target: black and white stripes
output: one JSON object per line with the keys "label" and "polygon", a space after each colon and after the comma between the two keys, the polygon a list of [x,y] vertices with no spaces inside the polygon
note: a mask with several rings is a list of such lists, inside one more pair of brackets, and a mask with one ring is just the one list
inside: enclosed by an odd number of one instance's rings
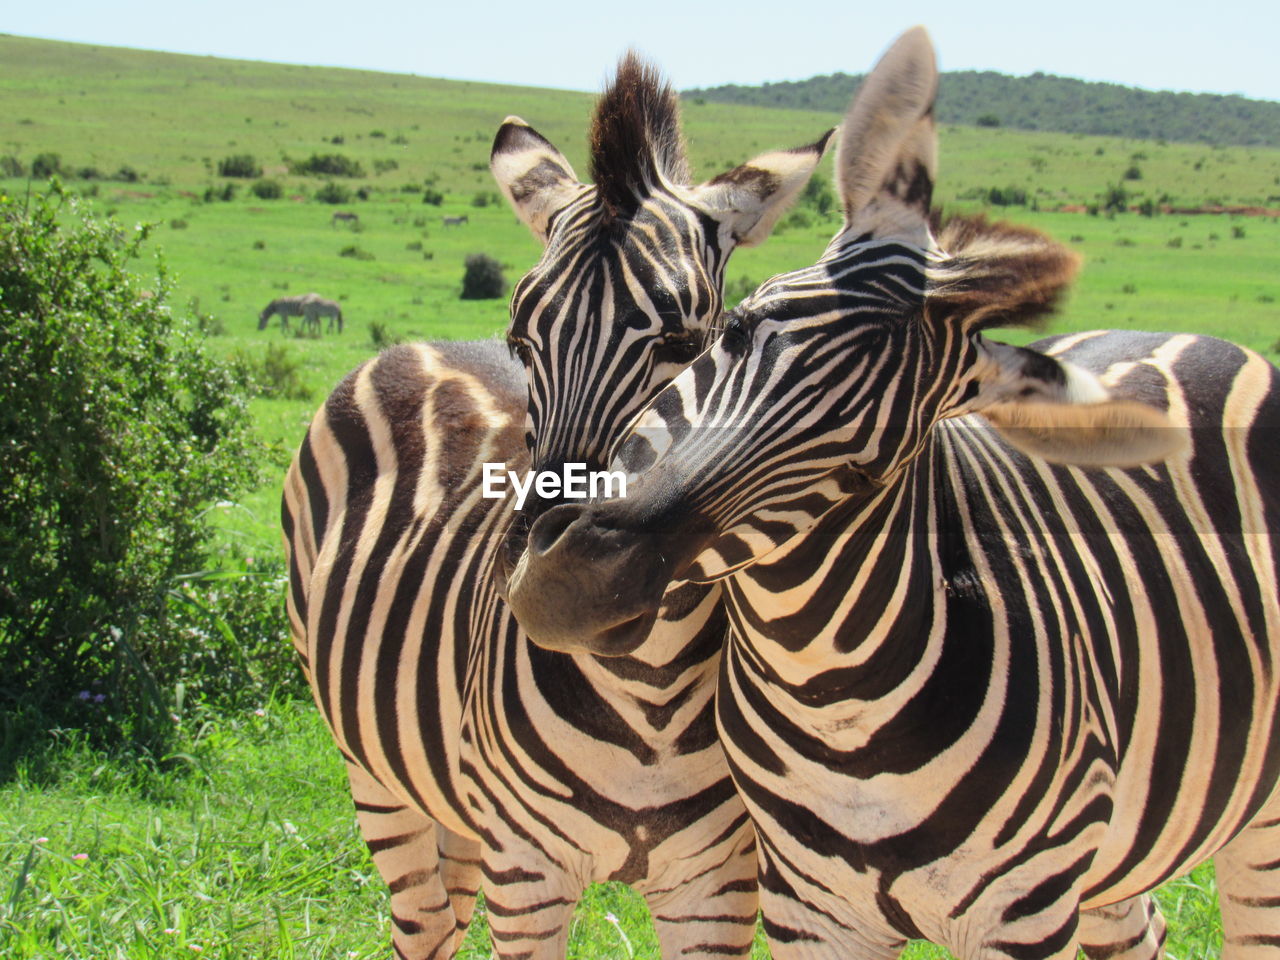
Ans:
{"label": "black and white stripes", "polygon": [[[632,57],[598,105],[593,169],[613,184],[606,202],[597,188],[579,184],[559,151],[520,120],[509,118],[495,140],[492,169],[519,215],[547,246],[539,263],[515,290],[510,340],[526,371],[500,342],[397,346],[361,367],[339,385],[314,420],[286,479],[282,522],[290,561],[289,609],[295,642],[319,706],[345,759],[362,832],[391,895],[396,955],[417,960],[453,956],[483,882],[496,956],[507,958],[563,958],[574,904],[586,884],[611,878],[632,883],[649,899],[665,954],[674,957],[746,956],[754,934],[756,909],[754,835],[715,738],[712,696],[726,622],[715,588],[674,589],[647,629],[610,661],[543,650],[528,643],[499,593],[503,538],[523,535],[508,502],[483,497],[485,462],[524,472],[535,458],[601,463],[614,436],[693,354],[719,310],[724,261],[736,244],[760,239],[812,172],[826,144],[767,156],[700,187],[678,180],[675,99]],[[614,141],[626,130],[635,146],[622,162]]]}
{"label": "black and white stripes", "polygon": [[[988,339],[987,330],[1044,313],[1073,276],[1074,257],[1033,232],[968,219],[931,230],[926,211],[932,166],[933,50],[918,29],[888,52],[850,110],[838,155],[846,222],[818,266],[773,279],[731,317],[721,338],[653,401],[618,452],[634,475],[626,500],[555,508],[538,519],[510,585],[511,604],[534,640],[566,649],[598,649],[600,628],[623,615],[642,620],[670,581],[720,582],[732,625],[717,692],[720,735],[760,839],[762,907],[775,958],[894,957],[908,938],[929,938],[963,957],[1061,958],[1157,955],[1164,927],[1145,891],[1213,855],[1216,863],[1228,958],[1270,957],[1280,945],[1280,674],[1280,372],[1254,353],[1213,338],[1114,331],[1071,336],[1017,349]],[[546,571],[569,565],[589,573],[571,596]]]}

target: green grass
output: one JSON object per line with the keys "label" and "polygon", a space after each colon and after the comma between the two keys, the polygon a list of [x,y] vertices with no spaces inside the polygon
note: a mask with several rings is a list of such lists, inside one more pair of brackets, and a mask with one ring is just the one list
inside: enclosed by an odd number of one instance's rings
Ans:
{"label": "green grass", "polygon": [[[201,723],[188,717],[184,751],[162,763],[124,762],[89,751],[72,734],[55,734],[37,766],[28,761],[0,791],[0,955],[9,960],[36,960],[56,955],[87,960],[160,960],[200,955],[229,960],[256,958],[380,958],[388,955],[388,897],[359,837],[341,762],[311,703],[266,703],[258,714]],[[623,960],[658,957],[656,937],[641,897],[620,884],[592,886],[574,916],[568,956],[574,960]],[[1163,888],[1160,898],[1172,931],[1169,955],[1176,960],[1216,957],[1221,947],[1212,867]],[[462,960],[484,960],[490,955],[482,906],[461,954]],[[907,954],[914,960],[946,953],[920,943]],[[769,956],[762,935],[758,934],[755,960]]]}

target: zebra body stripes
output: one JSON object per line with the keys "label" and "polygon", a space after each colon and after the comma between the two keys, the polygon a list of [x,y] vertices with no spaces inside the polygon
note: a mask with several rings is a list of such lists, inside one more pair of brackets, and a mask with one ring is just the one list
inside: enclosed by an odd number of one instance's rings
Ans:
{"label": "zebra body stripes", "polygon": [[306,330],[319,335],[322,319],[328,319],[328,332],[341,332],[343,327],[343,316],[340,306],[337,302],[324,298],[313,292],[304,295],[278,298],[270,302],[259,315],[259,330],[265,330],[272,316],[279,316],[281,320],[281,330],[287,330],[289,317],[301,317]]}
{"label": "zebra body stripes", "polygon": [[[625,501],[556,507],[537,520],[510,583],[511,604],[534,640],[565,649],[600,649],[621,616],[644,620],[670,580],[721,584],[732,627],[717,692],[719,732],[758,833],[762,908],[775,957],[893,957],[909,938],[925,937],[967,957],[1062,958],[1158,955],[1164,926],[1144,893],[1211,855],[1216,862],[1227,957],[1271,956],[1280,944],[1280,739],[1277,735],[1280,580],[1280,372],[1254,353],[1209,337],[1116,332],[1061,337],[1025,350],[988,341],[984,329],[1029,321],[1050,308],[1075,271],[1072,255],[1032,231],[959,219],[933,234],[927,215],[933,177],[935,64],[923,30],[901,37],[864,84],[845,122],[836,160],[846,222],[817,266],[771,279],[728,318],[724,335],[653,401],[619,451],[618,463],[635,472]],[[597,577],[570,594],[553,571],[577,564]]]}
{"label": "zebra body stripes", "polygon": [[[716,740],[711,696],[726,624],[712,587],[673,590],[653,632],[627,656],[612,661],[548,651],[529,644],[497,591],[505,537],[523,535],[507,502],[482,497],[483,463],[523,472],[541,456],[599,464],[612,437],[592,429],[603,419],[621,426],[695,354],[719,309],[724,263],[734,246],[760,237],[805,184],[825,145],[765,156],[700,187],[685,181],[674,96],[633,58],[626,59],[596,113],[592,187],[579,184],[564,156],[521,120],[509,118],[495,138],[492,169],[517,212],[547,246],[542,259],[513,296],[513,335],[527,372],[499,342],[398,346],[358,369],[335,390],[313,423],[287,477],[282,518],[291,565],[290,613],[294,638],[316,698],[346,761],[363,834],[392,893],[393,945],[402,958],[450,957],[457,948],[482,877],[497,957],[563,957],[572,907],[586,883],[609,879],[628,881],[646,893],[666,956],[744,956],[750,951],[756,911],[754,836]],[[616,135],[627,137],[627,156],[609,147]]]}

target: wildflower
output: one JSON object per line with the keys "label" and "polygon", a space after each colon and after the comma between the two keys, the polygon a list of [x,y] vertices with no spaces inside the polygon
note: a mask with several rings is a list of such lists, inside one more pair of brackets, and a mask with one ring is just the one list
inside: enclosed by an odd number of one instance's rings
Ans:
{"label": "wildflower", "polygon": [[178,724],[180,721],[180,716],[175,713],[171,713],[170,717],[173,722]]}
{"label": "wildflower", "polygon": [[178,933],[177,928],[170,927],[164,929],[164,933],[168,935],[174,935]]}
{"label": "wildflower", "polygon": [[255,716],[261,717],[265,717],[265,709],[259,708],[254,710]]}
{"label": "wildflower", "polygon": [[95,704],[100,704],[104,702],[106,698],[106,694],[99,693],[94,695],[92,699]]}
{"label": "wildflower", "polygon": [[49,842],[49,838],[45,836],[35,838],[33,842],[36,844],[41,844]]}
{"label": "wildflower", "polygon": [[89,859],[89,853],[77,853],[72,855],[71,859],[77,861],[81,861]]}
{"label": "wildflower", "polygon": [[188,948],[196,952],[203,952],[203,946],[196,944],[187,944]]}
{"label": "wildflower", "polygon": [[77,698],[82,701],[86,701],[90,699],[91,695],[90,691],[86,690],[82,690],[77,694]]}

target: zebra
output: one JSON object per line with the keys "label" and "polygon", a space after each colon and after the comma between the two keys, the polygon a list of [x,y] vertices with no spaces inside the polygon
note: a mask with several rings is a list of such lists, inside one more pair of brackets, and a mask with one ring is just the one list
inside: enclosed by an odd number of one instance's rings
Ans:
{"label": "zebra", "polygon": [[725,262],[736,246],[760,241],[804,186],[824,151],[828,137],[802,149],[767,153],[700,186],[689,183],[674,93],[637,57],[627,56],[597,106],[590,149],[594,187],[579,183],[564,155],[520,118],[507,118],[495,137],[490,167],[513,208],[546,249],[512,294],[511,342],[395,346],[346,377],[317,414],[287,475],[281,514],[291,575],[288,603],[293,638],[316,699],[346,762],[361,831],[391,892],[394,949],[399,957],[449,957],[466,927],[482,874],[497,956],[563,957],[573,904],[587,883],[608,878],[630,882],[646,894],[666,956],[747,956],[757,916],[754,835],[715,738],[712,695],[726,621],[712,589],[674,590],[650,639],[629,657],[606,662],[542,650],[528,643],[499,594],[504,539],[523,530],[507,503],[482,497],[482,466],[493,462],[518,471],[557,460],[601,461],[614,433],[695,354],[720,311]]}
{"label": "zebra", "polygon": [[470,223],[467,215],[460,215],[458,216],[446,216],[442,217],[442,222],[445,227],[454,226],[459,226]]}
{"label": "zebra", "polygon": [[340,222],[353,225],[359,225],[359,216],[355,212],[347,211],[335,211],[331,218],[331,227]]}
{"label": "zebra", "polygon": [[278,298],[270,302],[259,314],[259,330],[265,330],[271,317],[277,314],[281,319],[281,330],[288,331],[288,317],[301,317],[306,330],[319,335],[322,317],[328,319],[327,331],[331,333],[336,329],[340,334],[343,328],[343,315],[339,304],[313,292],[304,295]]}
{"label": "zebra", "polygon": [[929,36],[919,27],[900,37],[862,86],[844,122],[835,162],[845,221],[817,265],[772,278],[727,316],[720,338],[651,402],[618,448],[615,466],[634,472],[625,499],[559,506],[540,515],[507,588],[513,610],[534,641],[560,650],[617,652],[617,636],[651,624],[669,582],[720,584],[732,624],[717,690],[717,720],[731,769],[758,832],[763,918],[775,958],[892,957],[909,938],[927,938],[963,957],[1050,958],[1159,956],[1165,927],[1146,892],[1211,855],[1216,864],[1227,958],[1272,956],[1280,940],[1280,748],[1278,702],[1280,646],[1280,371],[1253,352],[1208,336],[1117,331],[1058,336],[1021,349],[986,338],[992,327],[1027,324],[1050,311],[1078,265],[1072,253],[1034,231],[974,218],[931,227],[937,72]]}

